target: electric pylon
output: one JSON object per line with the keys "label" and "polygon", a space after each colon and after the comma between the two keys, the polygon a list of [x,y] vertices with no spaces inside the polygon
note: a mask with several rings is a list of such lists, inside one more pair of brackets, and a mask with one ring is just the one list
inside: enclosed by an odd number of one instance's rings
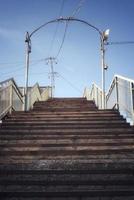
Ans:
{"label": "electric pylon", "polygon": [[51,86],[51,98],[55,97],[54,96],[55,86],[55,77],[57,74],[58,73],[54,72],[54,68],[53,65],[56,64],[57,64],[57,59],[54,57],[49,57],[44,60],[46,60],[46,64],[50,64],[51,72],[50,72]]}

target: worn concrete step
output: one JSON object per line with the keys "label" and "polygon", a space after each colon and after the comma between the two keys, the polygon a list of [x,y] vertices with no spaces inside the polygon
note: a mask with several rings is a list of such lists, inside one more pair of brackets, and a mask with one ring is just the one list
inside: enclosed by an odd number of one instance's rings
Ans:
{"label": "worn concrete step", "polygon": [[62,159],[64,160],[49,160],[45,159],[47,160],[38,160],[38,162],[36,162],[36,160],[31,163],[11,164],[7,165],[3,164],[0,165],[0,176],[1,176],[7,175],[7,179],[9,174],[14,175],[31,175],[40,175],[42,176],[47,175],[51,176],[52,175],[57,175],[55,176],[61,175],[65,176],[67,175],[71,177],[73,175],[80,175],[84,174],[101,175],[119,175],[127,174],[129,178],[129,175],[133,175],[134,171],[134,163],[128,162],[117,162],[105,163],[100,160],[97,162],[91,162],[91,161],[87,159],[83,160],[77,160],[73,159],[69,160]]}
{"label": "worn concrete step", "polygon": [[[108,182],[103,181],[96,183],[98,182],[91,181],[87,183],[86,182],[82,184],[79,183],[83,181],[80,180],[80,182],[73,184],[73,180],[71,184],[63,184],[62,180],[61,183],[62,184],[50,184],[46,185],[44,180],[44,185],[43,183],[42,185],[40,180],[40,184],[28,184],[30,185],[24,184],[25,185],[21,184],[11,185],[7,184],[6,187],[4,184],[0,185],[0,192],[38,192],[43,192],[43,191],[47,193],[48,192],[54,193],[55,192],[63,192],[63,191],[67,192],[67,191],[71,192],[76,192],[76,194],[81,191],[94,191],[99,190],[100,192],[102,191],[112,190],[116,191],[116,194],[119,190],[122,191],[129,190],[133,190],[134,188],[133,181],[127,182],[129,181],[124,182],[124,185],[122,180],[122,184],[117,183],[119,184],[113,183],[112,185],[112,181],[106,181]],[[111,182],[111,185],[106,183],[109,183]],[[105,190],[104,188],[105,186]],[[134,192],[133,193],[134,195]]]}
{"label": "worn concrete step", "polygon": [[75,136],[77,135],[64,135],[59,136],[58,133],[56,136],[55,134],[51,136],[49,135],[42,135],[34,134],[33,136],[29,135],[23,135],[21,136],[17,134],[15,135],[10,134],[12,135],[5,135],[7,136],[2,135],[0,138],[0,144],[8,143],[9,141],[9,144],[15,142],[20,142],[24,143],[24,141],[30,142],[31,141],[34,145],[34,141],[37,141],[38,144],[38,141],[42,141],[43,144],[45,140],[46,141],[50,141],[50,142],[55,140],[56,142],[59,141],[70,141],[76,142],[80,140],[82,141],[86,141],[85,140],[94,142],[95,141],[104,140],[104,142],[109,141],[117,141],[117,142],[121,140],[122,141],[134,141],[134,135],[131,135],[131,134],[127,136],[127,134],[125,135],[121,135],[117,136],[113,135],[106,136],[108,135],[95,135],[93,134],[89,136],[90,135],[80,136],[82,135]]}
{"label": "worn concrete step", "polygon": [[91,110],[92,111],[99,110],[96,108],[41,108],[43,107],[37,108],[36,107],[32,109],[34,110],[32,111],[37,112],[35,111],[39,112],[37,111],[41,110],[45,112],[49,111],[50,112],[58,112],[56,111],[61,112],[73,112],[71,111],[80,112],[81,110],[84,111]]}
{"label": "worn concrete step", "polygon": [[65,102],[47,102],[47,100],[44,104],[44,102],[37,102],[32,106],[35,107],[37,106],[42,107],[40,106],[47,107],[47,106],[50,107],[48,106],[53,107],[69,107],[67,108],[72,107],[97,107],[95,103],[92,102],[90,103],[86,101],[84,102],[85,101],[81,102],[71,102],[73,101]]}
{"label": "worn concrete step", "polygon": [[91,104],[93,105],[85,104],[75,104],[69,103],[71,104],[44,104],[34,105],[34,108],[38,109],[36,108],[42,109],[40,108],[45,109],[46,108],[55,109],[53,108],[58,109],[66,109],[64,110],[72,108],[72,110],[78,109],[82,110],[83,109],[87,109],[88,110],[93,109],[97,110],[96,109],[98,110],[96,106],[97,105]]}
{"label": "worn concrete step", "polygon": [[0,148],[3,147],[13,147],[17,146],[22,147],[28,147],[32,146],[36,147],[36,146],[38,147],[39,145],[44,146],[50,146],[54,144],[56,146],[60,145],[61,146],[69,146],[71,144],[85,146],[89,145],[92,146],[97,145],[95,146],[108,145],[116,145],[120,146],[122,145],[126,145],[131,144],[129,145],[134,145],[134,137],[132,138],[124,138],[118,139],[120,138],[113,139],[109,138],[105,139],[106,138],[100,139],[101,138],[95,139],[86,139],[88,138],[82,139],[77,139],[73,138],[67,139],[60,139],[62,138],[54,139],[52,136],[51,139],[39,140],[40,139],[34,140],[35,139],[30,140],[26,139],[22,140],[0,140]]}
{"label": "worn concrete step", "polygon": [[[82,121],[102,121],[102,117],[98,116],[94,117],[95,116],[91,116],[87,117],[88,116],[79,117],[73,116],[75,117],[67,116],[63,117],[59,116],[54,116],[53,118],[53,116],[48,118],[47,116],[42,116],[44,117],[40,116],[36,117],[37,116],[27,116],[23,117],[22,116],[18,117],[10,117],[6,118],[6,120],[4,121],[8,122],[12,121],[17,122],[19,122],[27,120],[32,122],[33,121],[47,121],[45,122],[54,121],[79,121],[77,122]],[[106,116],[106,118],[104,115],[103,120],[109,121],[108,120],[112,121],[110,120],[120,120],[127,121],[121,116],[109,116],[111,117]]]}
{"label": "worn concrete step", "polygon": [[108,185],[134,185],[134,179],[133,174],[88,174],[90,173],[84,174],[59,174],[47,174],[47,170],[45,174],[39,173],[41,174],[39,174],[35,172],[35,174],[27,173],[26,174],[21,171],[20,174],[12,173],[7,172],[7,176],[6,177],[4,172],[4,174],[1,174],[0,185],[16,185],[14,184],[21,185],[66,185],[79,185],[77,184],[86,185],[98,185],[102,184],[103,186]]}
{"label": "worn concrete step", "polygon": [[7,129],[1,128],[0,131],[0,135],[10,134],[10,133],[14,134],[19,133],[25,134],[25,133],[34,135],[35,134],[45,134],[43,135],[52,134],[59,134],[60,136],[65,135],[76,135],[74,136],[81,135],[81,136],[88,135],[96,134],[98,135],[107,134],[107,137],[110,134],[114,135],[118,135],[117,136],[121,134],[121,135],[130,134],[134,135],[134,129],[130,127],[118,127],[113,129],[112,127],[107,128],[109,129],[103,128],[96,129],[92,128],[88,129],[87,128],[79,129],[77,127],[73,129],[68,128],[61,130],[63,129],[36,129],[38,130],[32,129],[24,129],[24,130],[19,128],[17,129],[13,129],[13,126],[12,129]]}
{"label": "worn concrete step", "polygon": [[[100,110],[92,111],[86,110],[88,111],[82,111],[82,110],[78,112],[79,111],[62,112],[63,113],[59,112],[61,111],[53,112],[55,114],[63,115],[64,114],[68,114],[66,115],[71,114],[71,115],[74,114],[92,114],[90,115],[95,114],[118,114],[119,116],[119,112],[117,110],[109,109],[110,110],[106,109],[108,110]],[[44,111],[38,110],[40,111],[36,111],[30,110],[32,111],[25,111],[27,112],[21,111],[15,111],[11,114],[15,115],[19,115],[34,114],[52,114],[52,113],[52,111],[48,111],[44,113]]]}
{"label": "worn concrete step", "polygon": [[[3,187],[4,189],[5,185],[8,191],[8,187],[11,188],[11,186],[18,187],[19,185],[21,189],[21,186],[27,186],[32,187],[36,186],[38,188],[44,186],[44,190],[47,185],[47,187],[54,186],[59,186],[63,187],[68,186],[73,186],[77,187],[82,186],[89,186],[90,189],[91,185],[93,187],[97,186],[101,186],[101,188],[111,186],[111,188],[116,186],[121,188],[123,186],[129,188],[129,189],[133,187],[134,185],[134,178],[128,178],[124,180],[121,178],[122,179],[110,180],[111,179],[107,180],[97,179],[97,178],[94,180],[89,179],[87,180],[82,180],[82,178],[80,177],[74,180],[71,177],[71,180],[62,179],[60,180],[58,176],[56,179],[56,180],[40,180],[35,180],[32,178],[31,180],[24,178],[26,179],[16,180],[9,180],[11,179],[5,180],[1,179],[0,182],[0,188]],[[48,179],[48,177],[46,178]]]}
{"label": "worn concrete step", "polygon": [[[89,111],[91,112],[81,112],[83,111],[79,112],[57,112],[59,111],[55,112],[49,111],[50,112],[39,111],[35,112],[33,111],[25,112],[21,111],[23,112],[13,112],[12,116],[23,116],[27,115],[30,116],[34,115],[37,116],[35,115],[40,116],[58,116],[56,115],[61,116],[71,116],[69,117],[74,116],[78,117],[81,116],[90,116],[88,117],[93,116],[116,116],[118,115],[119,117],[119,113],[117,112],[100,112],[96,111],[95,113],[95,111],[93,112]],[[10,113],[9,116],[11,116]]]}
{"label": "worn concrete step", "polygon": [[36,101],[35,104],[42,103],[59,103],[63,102],[67,103],[71,102],[71,103],[75,102],[73,103],[87,103],[87,102],[92,104],[93,103],[95,102],[92,100],[88,100],[85,98],[63,98],[65,99],[61,98],[56,98],[58,99],[54,98],[53,99],[49,99],[46,101]]}
{"label": "worn concrete step", "polygon": [[19,121],[21,122],[15,121],[5,121],[2,123],[2,127],[5,126],[9,126],[13,125],[14,127],[14,125],[18,126],[25,125],[32,125],[36,126],[41,125],[53,125],[51,126],[56,125],[77,125],[75,124],[84,125],[91,125],[96,124],[96,126],[100,125],[101,124],[111,124],[113,125],[118,124],[119,127],[121,123],[121,125],[124,124],[128,124],[125,122],[127,121],[123,119],[109,120],[103,120],[103,119],[96,121],[98,120],[93,121],[92,119],[92,121],[88,120],[62,120],[64,121],[60,120],[61,121],[57,120],[51,121],[47,120],[29,121],[29,119],[25,120],[27,121]]}
{"label": "worn concrete step", "polygon": [[66,136],[68,135],[64,136],[59,136],[55,135],[51,136],[47,135],[46,136],[42,135],[38,135],[38,134],[32,136],[30,135],[25,134],[27,135],[11,135],[13,134],[9,135],[4,136],[4,135],[0,137],[1,143],[6,143],[7,139],[9,142],[9,143],[13,141],[17,141],[16,142],[19,140],[22,140],[22,142],[26,140],[31,140],[31,142],[34,142],[34,140],[52,140],[52,137],[57,140],[62,139],[71,139],[75,141],[77,139],[97,139],[95,140],[100,139],[116,139],[114,140],[119,139],[130,139],[134,140],[134,136],[130,135],[129,136],[125,135],[126,136],[122,135],[118,136],[109,135],[111,136],[103,135],[101,136],[97,135],[90,135],[92,136],[87,135],[82,137],[81,135],[76,136],[74,135]]}
{"label": "worn concrete step", "polygon": [[120,163],[121,166],[123,162],[124,163],[129,164],[131,161],[133,164],[134,160],[134,156],[133,153],[129,153],[126,155],[118,153],[110,153],[112,154],[104,155],[92,155],[94,154],[82,156],[83,155],[72,155],[74,156],[68,155],[31,155],[9,155],[11,156],[6,155],[6,156],[4,155],[0,157],[0,165],[4,165],[4,166],[12,164],[17,165],[15,164],[21,165],[28,164],[36,162],[38,162],[38,163],[46,161],[46,160],[51,161],[55,160],[55,159],[60,161],[66,160],[66,162],[72,159],[72,160],[81,161],[81,162],[86,160],[84,159],[88,159],[89,163],[98,164],[98,162],[102,164],[103,163],[105,163],[105,165],[115,163],[115,167],[117,163]]}
{"label": "worn concrete step", "polygon": [[[63,146],[55,145],[48,146],[48,145],[40,147],[38,146],[24,146],[23,148],[21,144],[19,149],[19,146],[18,148],[19,144],[18,146],[10,146],[0,147],[1,153],[0,151],[1,159],[4,155],[6,159],[11,157],[21,156],[25,159],[26,158],[30,159],[32,158],[33,160],[38,158],[39,159],[48,159],[46,158],[53,159],[58,158],[61,159],[69,158],[76,159],[95,159],[93,160],[101,159],[124,159],[128,160],[129,159],[134,161],[134,154],[133,156],[134,151],[133,149],[129,149],[131,148],[131,145],[120,145],[119,147],[115,146],[115,147],[109,145],[109,149],[108,146],[108,145],[101,146],[99,145],[97,149],[92,144],[91,148],[89,148],[86,146],[77,146],[72,148],[72,146],[64,146],[65,150],[63,150]],[[111,154],[110,158],[107,156]],[[122,156],[121,157],[122,154],[126,154]],[[105,152],[103,151],[107,151],[107,153]],[[65,158],[63,157],[64,155],[65,157]],[[4,161],[1,162],[5,162],[5,160]],[[119,155],[114,155],[117,154]],[[85,151],[85,155],[84,153]]]}
{"label": "worn concrete step", "polygon": [[82,199],[86,197],[98,197],[103,199],[105,197],[115,198],[122,197],[120,198],[129,197],[134,197],[134,193],[133,189],[126,189],[122,190],[118,189],[106,189],[100,190],[98,189],[94,190],[96,189],[92,190],[93,189],[86,191],[88,190],[78,191],[76,193],[75,189],[74,191],[67,192],[69,191],[63,191],[59,192],[53,191],[52,193],[52,190],[48,192],[24,192],[26,191],[22,192],[2,192],[1,191],[0,196],[2,199],[5,198],[16,197],[17,199],[21,197],[26,198],[36,198],[45,197],[43,198],[49,197],[51,198],[52,196],[55,200],[55,197],[61,198],[63,197],[67,198],[68,197],[73,197],[82,198]]}
{"label": "worn concrete step", "polygon": [[[57,102],[64,101],[68,101],[66,102],[71,101],[86,101],[88,100],[84,97],[59,97],[61,98],[57,97],[54,97],[49,99],[46,101],[51,101],[49,102],[54,101],[59,101]],[[42,101],[38,101],[41,102],[42,102]],[[90,100],[89,101],[90,103]],[[92,103],[92,100],[91,101]],[[43,101],[43,102],[44,102],[45,101]]]}
{"label": "worn concrete step", "polygon": [[46,106],[51,107],[60,107],[58,108],[63,107],[67,107],[65,108],[74,107],[95,107],[97,106],[93,103],[85,102],[67,102],[69,103],[63,102],[44,102],[46,103],[42,102],[37,102],[32,106],[35,107],[39,107],[37,106],[42,107],[40,106],[44,107],[48,107]]}
{"label": "worn concrete step", "polygon": [[40,110],[40,108],[45,109],[43,108],[48,108],[53,109],[51,108],[55,109],[53,108],[58,109],[66,109],[64,110],[72,108],[70,109],[88,109],[88,110],[92,109],[97,108],[96,105],[92,104],[94,105],[82,104],[77,104],[73,105],[72,103],[70,104],[65,104],[67,105],[63,104],[59,104],[55,105],[49,104],[45,105],[45,104],[40,105],[42,104],[34,105],[34,109],[37,108],[35,109],[39,108]]}
{"label": "worn concrete step", "polygon": [[[2,173],[6,173],[7,175],[7,171],[13,171],[16,173],[22,171],[29,174],[31,170],[31,173],[36,170],[36,173],[45,173],[47,169],[47,174],[50,173],[60,173],[64,174],[69,173],[67,174],[82,173],[100,174],[104,173],[105,174],[113,173],[111,174],[116,174],[129,173],[133,174],[134,170],[134,162],[121,162],[121,160],[118,162],[105,163],[100,160],[97,161],[99,162],[94,162],[88,159],[80,160],[82,159],[77,160],[73,159],[68,160],[64,159],[60,160],[61,159],[53,159],[49,160],[45,159],[47,160],[38,160],[38,162],[35,160],[33,160],[33,162],[25,164],[26,163],[16,164],[12,164],[10,163],[9,165],[1,164],[0,167],[0,172]],[[122,156],[124,156],[123,153]]]}
{"label": "worn concrete step", "polygon": [[[115,113],[96,113],[98,112],[94,113],[83,113],[77,112],[79,113],[65,112],[67,113],[63,112],[59,113],[59,112],[36,112],[31,113],[19,113],[13,114],[12,116],[13,118],[18,117],[25,117],[23,118],[28,117],[50,117],[48,118],[55,117],[78,117],[76,118],[81,117],[85,117],[89,118],[87,117],[91,118],[91,117],[95,118],[98,117],[96,118],[103,117],[111,117],[118,116],[118,117],[120,116],[119,113],[113,112]],[[11,115],[7,115],[10,117]]]}
{"label": "worn concrete step", "polygon": [[95,119],[99,119],[103,117],[105,119],[109,118],[108,119],[112,118],[115,119],[119,119],[117,118],[123,119],[123,116],[119,115],[119,113],[97,113],[99,114],[95,113],[91,113],[93,114],[87,113],[71,113],[73,114],[69,113],[52,113],[54,112],[48,113],[43,113],[39,114],[37,111],[37,114],[33,113],[34,114],[30,113],[26,113],[25,115],[21,114],[9,115],[5,118],[8,119],[18,119],[18,117],[21,119],[29,117],[34,119],[35,118],[51,119],[51,118],[53,119],[58,118],[62,120],[63,119],[92,119],[90,120]]}
{"label": "worn concrete step", "polygon": [[70,104],[76,104],[74,105],[80,104],[81,105],[86,104],[91,105],[95,105],[94,101],[88,101],[85,99],[81,101],[68,101],[70,100],[66,101],[53,101],[55,100],[51,101],[39,101],[34,103],[34,107],[36,105],[44,105],[48,104],[49,105],[54,104],[58,105],[63,104],[67,105]]}
{"label": "worn concrete step", "polygon": [[29,156],[29,155],[33,156],[33,157],[37,155],[50,156],[64,156],[69,155],[73,156],[78,155],[88,155],[99,154],[101,155],[119,153],[119,154],[134,153],[134,147],[133,145],[119,146],[113,146],[109,145],[111,146],[79,146],[61,147],[54,146],[52,147],[23,147],[5,148],[1,148],[0,155],[1,156],[17,156],[15,155],[24,156]]}
{"label": "worn concrete step", "polygon": [[98,141],[99,142],[89,143],[85,143],[87,142],[82,143],[78,142],[80,143],[75,142],[69,143],[58,142],[56,143],[52,142],[44,143],[39,143],[39,142],[35,144],[30,141],[32,143],[24,144],[25,143],[17,144],[19,143],[13,144],[0,144],[0,151],[14,151],[12,150],[19,151],[23,151],[21,150],[30,151],[43,150],[47,149],[49,150],[54,149],[58,150],[61,149],[62,151],[64,146],[65,150],[80,150],[78,149],[87,150],[100,150],[109,148],[110,149],[119,149],[120,151],[120,148],[129,149],[131,148],[133,151],[134,142],[120,142],[116,143],[111,141],[112,142],[107,142],[103,143]]}
{"label": "worn concrete step", "polygon": [[[84,129],[107,129],[111,128],[115,129],[119,128],[119,125],[117,124],[108,125],[110,124],[102,124],[94,125],[96,124],[87,125],[89,124],[85,125],[86,124],[82,125],[73,124],[75,125],[70,124],[72,125],[67,124],[69,125],[48,125],[50,124],[42,125],[38,124],[38,125],[31,124],[19,125],[17,127],[17,123],[16,125],[8,125],[4,126],[3,124],[2,129],[5,130],[11,130],[11,129],[15,131],[16,130],[27,130],[29,129],[30,131],[34,130],[32,131],[38,130],[36,131],[53,130],[57,130],[57,129],[63,132],[64,132],[65,128],[66,130],[70,129],[74,129],[76,133],[77,129],[81,129],[81,131]],[[129,128],[129,124],[122,123],[121,125],[120,123],[120,128]]]}

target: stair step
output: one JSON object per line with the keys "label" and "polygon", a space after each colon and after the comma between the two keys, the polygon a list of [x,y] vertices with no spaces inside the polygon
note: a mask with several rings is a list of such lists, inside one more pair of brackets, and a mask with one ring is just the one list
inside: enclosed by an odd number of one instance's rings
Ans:
{"label": "stair step", "polygon": [[102,128],[105,129],[114,128],[112,129],[116,128],[117,129],[120,125],[120,128],[128,128],[129,126],[129,124],[122,122],[124,123],[117,124],[119,123],[110,124],[106,123],[98,124],[24,124],[26,125],[22,124],[21,125],[13,124],[8,124],[7,126],[3,124],[2,127],[3,129],[8,130],[12,129],[13,130],[19,130],[17,129],[25,130],[30,129],[31,131],[34,130],[48,130],[48,129],[50,130],[55,129],[53,130],[58,129],[58,130],[73,129],[81,129],[82,132],[82,129],[98,129]]}
{"label": "stair step", "polygon": [[115,146],[128,145],[133,145],[134,136],[133,138],[123,138],[117,139],[119,138],[114,139],[106,138],[108,139],[103,138],[103,139],[98,138],[96,139],[86,139],[88,138],[80,139],[71,138],[69,139],[61,139],[60,137],[56,139],[55,139],[51,137],[51,139],[40,140],[38,139],[34,140],[36,139],[28,140],[29,139],[20,140],[10,140],[6,139],[4,140],[0,140],[0,148],[3,147],[16,147],[14,146],[23,147],[32,147],[30,146],[38,147],[39,145],[44,146],[49,146],[53,145],[58,146],[68,146],[72,145],[89,146],[87,145],[92,146],[111,145]]}
{"label": "stair step", "polygon": [[20,129],[18,126],[18,129],[12,129],[14,128],[8,130],[3,127],[4,128],[0,129],[0,135],[3,136],[6,134],[10,134],[10,133],[14,134],[19,133],[26,134],[24,133],[31,134],[43,134],[45,136],[47,134],[57,134],[57,133],[61,135],[71,135],[73,134],[77,136],[78,135],[82,135],[80,136],[86,135],[99,134],[97,135],[107,134],[107,137],[110,134],[115,135],[130,134],[134,135],[134,130],[133,128],[125,127],[122,128],[121,126],[119,129],[119,127],[112,129],[114,128],[109,127],[109,129],[103,128],[96,129],[94,128],[86,129],[88,128],[78,129],[77,128],[77,127],[73,129],[67,128],[62,130],[60,129],[46,129],[42,130],[36,129],[38,130],[29,129],[23,130],[25,129]]}
{"label": "stair step", "polygon": [[35,156],[39,155],[48,156],[62,156],[71,155],[72,157],[76,155],[81,155],[81,156],[97,154],[101,155],[104,154],[112,154],[117,153],[122,154],[129,153],[133,154],[134,152],[134,147],[130,146],[126,145],[128,146],[114,146],[116,147],[110,146],[103,146],[93,147],[95,146],[89,147],[84,147],[78,146],[74,147],[46,147],[28,148],[22,147],[24,148],[15,148],[9,149],[11,148],[5,148],[1,150],[0,155],[3,156],[17,156],[15,155],[24,156],[30,156],[28,155]]}
{"label": "stair step", "polygon": [[126,189],[122,190],[118,189],[109,189],[97,190],[93,189],[95,190],[90,189],[92,190],[80,191],[72,191],[68,192],[68,191],[55,192],[51,190],[50,192],[34,192],[36,191],[28,192],[15,192],[17,191],[11,192],[1,192],[0,196],[5,198],[14,197],[18,198],[20,197],[27,198],[25,197],[30,198],[51,197],[56,198],[54,197],[59,197],[59,198],[63,197],[67,198],[68,197],[80,197],[78,198],[85,197],[118,197],[129,197],[133,196],[134,198],[134,193],[133,189]]}
{"label": "stair step", "polygon": [[[61,121],[55,121],[57,120],[51,121],[42,121],[44,120],[40,121],[42,120],[35,121],[37,122],[31,120],[30,122],[28,118],[27,121],[20,121],[22,122],[14,121],[16,122],[8,121],[8,122],[6,121],[2,123],[2,126],[13,125],[34,125],[34,126],[38,125],[36,126],[41,125],[76,125],[74,124],[78,125],[77,124],[81,125],[79,124],[85,125],[89,125],[98,124],[96,125],[103,124],[108,124],[109,126],[109,120],[104,120],[94,121],[82,120],[84,121],[80,120],[80,121],[73,120],[65,121],[67,120]],[[119,119],[115,120],[111,120],[111,124],[113,125],[114,124],[128,124],[124,122],[126,122],[126,121],[122,119],[121,120]]]}
{"label": "stair step", "polygon": [[[94,120],[98,121],[102,121],[102,120],[99,116],[93,117],[94,116],[90,117],[84,117],[86,116],[80,117],[73,117],[69,116],[61,117],[57,116],[53,117],[49,117],[49,119],[47,116],[41,117],[32,116],[28,117],[18,117],[6,118],[6,121],[4,122],[22,122],[28,120],[28,122],[37,121],[44,121],[48,122],[55,121],[57,122],[62,121],[60,122],[65,121],[78,121],[76,122],[85,121],[94,121]],[[103,120],[109,121],[110,120],[121,120],[126,121],[126,120],[122,118],[124,117],[114,116],[110,116],[112,117],[105,116],[107,117],[103,117]]]}

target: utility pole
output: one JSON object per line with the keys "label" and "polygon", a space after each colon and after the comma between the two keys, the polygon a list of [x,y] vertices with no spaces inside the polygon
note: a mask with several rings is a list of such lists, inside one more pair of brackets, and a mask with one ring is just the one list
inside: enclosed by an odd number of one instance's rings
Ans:
{"label": "utility pole", "polygon": [[50,64],[51,72],[50,71],[51,85],[51,98],[55,97],[54,96],[55,84],[55,75],[58,73],[54,72],[54,68],[53,65],[58,63],[57,62],[57,61],[55,57],[49,57],[45,59],[46,61],[47,66],[49,64]]}
{"label": "utility pole", "polygon": [[25,81],[24,96],[24,110],[27,111],[28,109],[28,87],[29,73],[29,59],[31,51],[31,41],[29,33],[27,31],[26,36],[25,42],[26,44],[26,68],[25,77]]}

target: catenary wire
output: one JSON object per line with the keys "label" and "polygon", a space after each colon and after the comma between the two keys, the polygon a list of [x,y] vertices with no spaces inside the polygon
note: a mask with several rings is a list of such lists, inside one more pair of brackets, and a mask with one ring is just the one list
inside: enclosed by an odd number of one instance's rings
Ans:
{"label": "catenary wire", "polygon": [[[56,57],[57,59],[63,47],[66,37],[68,27],[69,23],[69,21],[66,22],[66,23],[64,32],[60,47],[59,48],[59,49],[56,55]],[[85,0],[80,0],[77,6],[70,17],[74,17],[80,10],[85,2]]]}
{"label": "catenary wire", "polygon": [[[20,66],[16,68],[14,68],[16,69],[8,72],[2,73],[0,74],[3,76],[8,75],[14,73],[18,71],[21,71],[23,69],[24,71],[25,67],[26,66],[20,67]],[[38,64],[43,61],[45,60],[43,59],[41,59],[35,62],[34,60],[34,63],[31,63],[31,66],[34,66]]]}
{"label": "catenary wire", "polygon": [[[59,21],[56,25],[56,28],[52,39],[49,51],[49,55],[51,51],[52,51],[56,37],[58,31],[59,25]],[[59,13],[59,17],[61,17],[63,11],[65,0],[62,0]]]}
{"label": "catenary wire", "polygon": [[58,51],[56,55],[56,57],[57,59],[62,49],[63,45],[65,41],[66,36],[68,27],[68,23],[69,25],[68,20],[65,25],[65,29],[64,33],[61,44]]}
{"label": "catenary wire", "polygon": [[85,2],[85,0],[80,0],[76,8],[73,12],[71,16],[72,17],[74,17],[80,10],[84,4]]}
{"label": "catenary wire", "polygon": [[69,81],[62,75],[60,75],[62,74],[58,72],[58,75],[65,81],[74,89],[77,90],[81,95],[81,90],[76,87],[73,83]]}
{"label": "catenary wire", "polygon": [[134,41],[120,41],[118,42],[107,42],[106,45],[119,45],[130,44],[134,44]]}

